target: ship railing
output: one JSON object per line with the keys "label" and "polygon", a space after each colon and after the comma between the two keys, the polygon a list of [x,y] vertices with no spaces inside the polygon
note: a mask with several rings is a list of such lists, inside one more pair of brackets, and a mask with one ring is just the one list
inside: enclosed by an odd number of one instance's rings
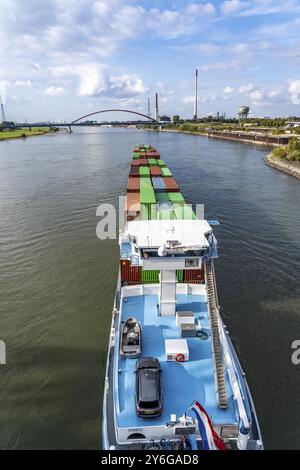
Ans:
{"label": "ship railing", "polygon": [[222,346],[220,338],[219,316],[218,305],[218,301],[216,289],[215,277],[213,267],[213,260],[208,260],[205,265],[205,272],[207,296],[210,320],[212,339],[212,350],[214,366],[214,376],[218,403],[220,408],[227,408],[228,405],[227,400],[227,396],[225,375]]}
{"label": "ship railing", "polygon": [[225,329],[223,323],[220,329],[220,336],[223,348],[224,357],[227,368],[229,375],[234,398],[237,406],[239,416],[242,423],[242,427],[245,432],[250,429],[251,419],[251,412],[247,400],[246,388],[244,387],[243,380],[240,376],[241,375],[236,366],[235,361],[239,364],[237,356],[233,358],[232,353],[229,342],[227,337],[228,333]]}

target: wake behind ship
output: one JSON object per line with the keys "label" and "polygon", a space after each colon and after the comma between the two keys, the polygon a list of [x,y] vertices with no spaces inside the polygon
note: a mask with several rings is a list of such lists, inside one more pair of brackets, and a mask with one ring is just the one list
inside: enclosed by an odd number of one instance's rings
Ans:
{"label": "wake behind ship", "polygon": [[171,172],[153,147],[144,144],[135,146],[129,175],[125,208],[125,225],[119,240],[120,250],[120,266],[109,341],[104,391],[102,435],[104,449],[116,450],[135,449],[248,449],[259,450],[263,448],[259,427],[254,406],[245,377],[219,312],[214,265],[214,259],[218,257],[217,242],[209,222],[197,218],[193,210],[186,202]]}

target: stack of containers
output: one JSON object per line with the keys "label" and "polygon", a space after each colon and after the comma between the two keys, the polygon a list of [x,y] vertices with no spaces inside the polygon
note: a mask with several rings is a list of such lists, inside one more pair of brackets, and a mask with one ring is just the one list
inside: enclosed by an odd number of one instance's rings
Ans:
{"label": "stack of containers", "polygon": [[196,269],[184,270],[183,279],[184,282],[187,283],[198,284],[204,282],[205,278],[204,270],[203,268],[201,269]]}
{"label": "stack of containers", "polygon": [[139,169],[139,174],[140,178],[144,178],[151,179],[149,178],[150,176],[150,170],[148,166],[140,166]]}
{"label": "stack of containers", "polygon": [[137,166],[131,166],[129,176],[129,178],[135,177],[139,177],[139,167]]}
{"label": "stack of containers", "polygon": [[139,193],[140,191],[140,179],[138,178],[128,178],[127,192],[127,196],[130,193]]}
{"label": "stack of containers", "polygon": [[147,152],[147,157],[150,158],[160,159],[160,154],[154,149],[149,149]]}
{"label": "stack of containers", "polygon": [[122,286],[129,285],[134,285],[141,284],[141,267],[137,266],[131,266],[131,264],[130,260],[120,260],[120,270],[121,284]]}
{"label": "stack of containers", "polygon": [[166,190],[165,184],[164,183],[163,178],[159,177],[152,177],[152,184],[155,191],[157,193],[161,192],[165,192]]}
{"label": "stack of containers", "polygon": [[179,192],[179,187],[178,185],[173,177],[164,177],[163,180],[165,187],[167,192]]}
{"label": "stack of containers", "polygon": [[[164,161],[160,159],[160,154],[152,147],[146,144],[137,144],[133,151],[133,158],[130,170],[127,190],[126,209],[125,207],[127,220],[134,220],[138,218],[145,220],[157,219],[161,220],[166,219],[196,219],[194,212],[185,202],[178,185],[173,177],[172,173],[166,166]],[[122,284],[159,283],[159,271],[155,270],[149,271],[144,271],[138,267],[132,267],[129,260],[122,260],[121,271],[121,278]],[[177,282],[199,283],[203,281],[204,277],[204,270],[195,269],[191,270],[176,270]]]}
{"label": "stack of containers", "polygon": [[172,177],[173,175],[171,171],[170,172],[169,168],[165,167],[162,167],[161,172],[162,170],[162,175],[165,177]]}
{"label": "stack of containers", "polygon": [[156,218],[156,200],[150,177],[146,175],[140,178],[140,194],[141,212],[140,216],[141,220],[150,220]]}
{"label": "stack of containers", "polygon": [[152,166],[151,165],[150,170],[151,177],[160,177],[161,175],[161,170],[159,166]]}

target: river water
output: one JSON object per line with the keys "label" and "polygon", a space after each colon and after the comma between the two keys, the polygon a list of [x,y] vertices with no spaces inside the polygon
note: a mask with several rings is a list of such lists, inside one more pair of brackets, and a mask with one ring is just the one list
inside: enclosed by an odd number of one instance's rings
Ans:
{"label": "river water", "polygon": [[291,359],[291,343],[300,337],[300,220],[299,216],[300,182],[266,166],[263,161],[266,149],[203,137],[170,133],[157,133],[131,129],[92,129],[76,129],[73,134],[46,136],[0,143],[0,337],[7,345],[7,364],[0,366],[0,449],[94,449],[100,447],[102,391],[105,357],[118,264],[118,246],[115,240],[99,241],[96,236],[96,207],[103,202],[116,204],[118,196],[125,193],[131,151],[134,143],[147,142],[157,147],[176,178],[189,203],[204,203],[207,219],[219,219],[221,225],[214,230],[219,241],[220,258],[216,263],[219,296],[224,318],[246,373],[255,403],[266,448],[300,448],[300,366],[293,365]]}

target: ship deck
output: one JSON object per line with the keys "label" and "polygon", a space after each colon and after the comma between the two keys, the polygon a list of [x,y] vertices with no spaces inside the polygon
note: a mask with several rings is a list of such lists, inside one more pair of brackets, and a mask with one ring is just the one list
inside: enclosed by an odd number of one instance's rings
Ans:
{"label": "ship deck", "polygon": [[[115,402],[117,423],[118,427],[132,427],[161,426],[170,421],[170,415],[175,413],[179,417],[189,411],[189,407],[194,400],[199,401],[211,417],[213,424],[233,424],[237,422],[236,413],[232,390],[227,372],[225,373],[228,402],[228,409],[220,409],[217,404],[213,367],[213,362],[211,346],[211,336],[206,341],[198,338],[187,338],[190,357],[189,361],[181,363],[166,361],[164,339],[180,338],[180,334],[175,321],[175,317],[158,316],[158,295],[148,295],[135,295],[124,298],[121,305],[121,322],[131,316],[135,317],[142,325],[142,356],[153,356],[159,359],[162,371],[163,405],[163,412],[160,417],[152,418],[141,418],[136,415],[135,408],[135,372],[136,359],[124,359],[117,355],[115,365]],[[193,311],[195,315],[197,328],[210,332],[205,286],[198,286],[202,289],[200,294],[177,294],[177,311]],[[116,340],[119,345],[118,334]]]}

